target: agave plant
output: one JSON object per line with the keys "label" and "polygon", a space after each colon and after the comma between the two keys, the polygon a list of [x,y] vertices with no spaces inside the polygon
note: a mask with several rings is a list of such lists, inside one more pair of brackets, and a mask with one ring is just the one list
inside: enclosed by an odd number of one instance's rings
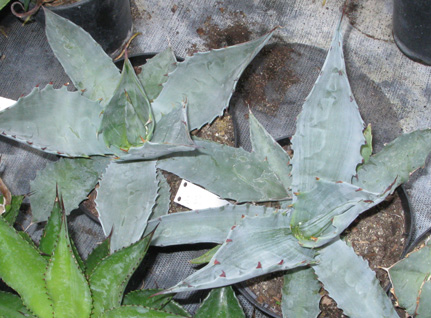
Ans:
{"label": "agave plant", "polygon": [[[234,200],[238,203],[248,202],[279,201],[281,209],[250,205],[229,205],[219,208],[166,215],[149,222],[148,230],[159,225],[151,244],[162,246],[206,242],[222,244],[211,257],[207,265],[164,292],[179,292],[224,286],[276,271],[286,270],[282,305],[283,315],[287,317],[316,317],[319,313],[320,281],[347,316],[354,317],[399,317],[366,261],[361,258],[340,238],[342,233],[358,215],[381,202],[409,177],[410,173],[422,166],[431,150],[431,130],[422,130],[402,135],[384,147],[381,152],[368,157],[370,145],[365,146],[364,125],[348,81],[343,55],[341,25],[340,21],[321,72],[298,117],[296,133],[292,139],[294,154],[292,160],[250,113],[250,132],[253,149],[252,153],[202,140],[195,140],[198,150],[158,160],[158,167],[204,187],[224,198]],[[242,187],[251,180],[252,189]],[[249,179],[243,179],[246,170]]]}
{"label": "agave plant", "polygon": [[[110,238],[108,238],[94,249],[85,262],[81,258],[68,234],[65,212],[61,200],[57,197],[38,246],[31,239],[26,232],[16,231],[12,225],[15,221],[14,217],[9,213],[8,217],[0,216],[0,274],[3,280],[19,294],[0,291],[0,316],[10,318],[27,317],[36,318],[53,317],[64,318],[68,317],[79,318],[95,317],[106,318],[154,317],[167,318],[190,317],[189,313],[172,299],[173,295],[154,295],[161,290],[151,289],[142,289],[124,293],[128,281],[146,254],[151,238],[152,233],[131,245],[110,254]],[[231,287],[213,290],[198,310],[195,316],[199,318],[212,317],[221,311],[233,317],[245,317]]]}
{"label": "agave plant", "polygon": [[228,103],[239,77],[246,66],[271,37],[272,32],[254,41],[187,57],[184,62],[178,64],[171,49],[167,49],[148,61],[141,69],[140,74],[136,74],[130,62],[126,59],[121,74],[111,59],[89,35],[79,27],[45,9],[46,21],[46,32],[49,43],[77,90],[72,92],[65,87],[55,90],[51,84],[42,89],[37,87],[27,96],[20,98],[17,103],[0,113],[0,131],[3,136],[19,141],[39,150],[58,155],[63,158],[38,173],[31,185],[31,203],[34,222],[44,221],[49,217],[50,203],[55,196],[56,183],[63,191],[65,208],[67,213],[75,209],[100,180],[100,186],[97,191],[97,207],[101,223],[106,236],[113,230],[111,244],[112,251],[140,239],[150,216],[158,216],[168,211],[169,198],[166,194],[167,184],[162,175],[156,171],[156,158],[169,154],[193,151],[197,146],[190,137],[189,131],[200,128],[222,114]]}

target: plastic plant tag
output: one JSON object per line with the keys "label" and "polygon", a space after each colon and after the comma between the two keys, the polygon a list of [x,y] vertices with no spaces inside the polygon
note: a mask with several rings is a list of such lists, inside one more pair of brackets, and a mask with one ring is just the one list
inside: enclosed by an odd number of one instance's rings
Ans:
{"label": "plastic plant tag", "polygon": [[6,98],[0,96],[0,111],[5,109],[11,106],[15,103],[16,103],[16,101]]}
{"label": "plastic plant tag", "polygon": [[216,195],[188,181],[183,179],[177,192],[174,199],[174,202],[192,210],[200,209],[213,208],[224,206],[230,204],[228,201],[222,199]]}

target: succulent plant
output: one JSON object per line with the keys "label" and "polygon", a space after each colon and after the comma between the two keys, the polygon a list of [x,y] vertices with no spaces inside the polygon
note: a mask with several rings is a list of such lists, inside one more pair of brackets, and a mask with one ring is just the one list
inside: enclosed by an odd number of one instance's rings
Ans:
{"label": "succulent plant", "polygon": [[[421,167],[431,151],[431,130],[422,130],[402,135],[384,147],[382,151],[369,157],[370,145],[364,147],[366,139],[370,140],[369,131],[364,132],[364,125],[348,81],[343,55],[341,21],[336,30],[329,52],[318,79],[303,106],[292,142],[294,153],[292,160],[250,113],[250,131],[253,150],[248,156],[244,151],[201,140],[195,140],[198,150],[160,159],[157,166],[192,182],[199,184],[224,198],[245,202],[280,201],[281,209],[266,208],[252,205],[230,205],[220,208],[166,215],[149,222],[148,230],[159,225],[151,244],[160,246],[206,242],[222,244],[205,266],[165,292],[178,292],[217,287],[236,283],[254,277],[277,271],[286,270],[282,310],[285,317],[316,317],[319,313],[320,281],[347,316],[354,317],[398,317],[391,302],[366,262],[355,253],[341,238],[342,233],[358,215],[381,202],[401,184],[408,180],[410,173]],[[242,176],[243,170],[253,177],[253,191],[242,191],[243,184],[248,182]],[[266,178],[268,170],[278,177],[270,186]],[[222,179],[227,174],[234,175],[226,180]]]}
{"label": "succulent plant", "polygon": [[[100,180],[100,186],[97,191],[97,206],[100,221],[107,236],[113,228],[111,246],[113,251],[140,239],[150,217],[167,213],[168,196],[161,194],[167,187],[166,180],[157,172],[155,159],[169,154],[193,151],[197,146],[190,137],[189,131],[203,126],[223,114],[242,71],[271,37],[272,32],[253,41],[188,57],[181,63],[177,63],[171,48],[161,52],[142,66],[140,74],[136,74],[130,62],[126,59],[121,74],[111,59],[89,35],[79,27],[45,9],[47,38],[52,49],[78,91],[70,91],[65,87],[56,90],[51,84],[42,89],[37,87],[27,96],[20,98],[17,103],[0,113],[0,133],[39,150],[58,155],[63,158],[39,172],[31,184],[31,203],[34,223],[48,219],[56,183],[63,191],[65,208],[68,213],[79,205]],[[275,180],[268,179],[267,185],[263,192],[274,191],[269,188]],[[263,168],[262,173],[271,174]]]}
{"label": "succulent plant", "polygon": [[[172,299],[174,295],[154,295],[162,290],[152,289],[142,289],[124,293],[127,283],[147,252],[152,234],[145,237],[133,244],[110,254],[110,237],[96,247],[84,262],[81,258],[68,234],[65,212],[61,200],[57,197],[39,243],[38,247],[25,232],[16,230],[13,226],[15,219],[11,217],[0,216],[0,274],[3,281],[16,291],[18,295],[0,290],[0,316],[11,318],[26,317],[39,318],[94,317],[107,318],[156,317],[165,318],[190,317],[189,313]],[[231,288],[214,289],[200,307],[195,317],[199,318],[212,317],[221,311],[232,317],[244,317],[242,310]]]}
{"label": "succulent plant", "polygon": [[[0,302],[1,314],[10,317],[104,317],[104,313],[114,311],[118,308],[122,308],[123,293],[129,278],[146,253],[151,237],[144,238],[138,242],[109,256],[109,239],[98,247],[89,258],[85,266],[74,248],[68,234],[66,218],[59,199],[57,198],[46,226],[38,246],[22,236],[23,232],[17,232],[4,217],[0,217],[0,274],[3,280],[20,295],[4,292],[0,292]],[[119,315],[116,317],[127,317]]]}

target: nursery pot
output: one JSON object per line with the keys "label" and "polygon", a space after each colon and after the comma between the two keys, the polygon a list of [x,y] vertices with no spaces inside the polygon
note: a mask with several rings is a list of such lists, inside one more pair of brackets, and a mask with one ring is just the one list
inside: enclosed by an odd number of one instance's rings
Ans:
{"label": "nursery pot", "polygon": [[400,50],[407,56],[413,60],[424,64],[431,65],[431,1],[427,0],[394,0],[393,17],[393,35],[395,42]]}
{"label": "nursery pot", "polygon": [[[81,0],[73,4],[53,6],[46,6],[46,8],[59,15],[70,20],[84,29],[93,37],[95,41],[99,43],[106,52],[111,55],[115,55],[131,35],[133,26],[130,5],[130,0]],[[44,11],[40,9],[36,16],[36,20],[44,24]]]}

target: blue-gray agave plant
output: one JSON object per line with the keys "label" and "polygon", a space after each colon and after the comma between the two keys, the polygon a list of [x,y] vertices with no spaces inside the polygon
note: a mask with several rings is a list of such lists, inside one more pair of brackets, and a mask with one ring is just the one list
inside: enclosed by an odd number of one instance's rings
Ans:
{"label": "blue-gray agave plant", "polygon": [[272,32],[254,41],[187,57],[181,64],[177,62],[171,49],[161,52],[142,66],[142,72],[137,76],[127,58],[121,73],[97,43],[81,28],[45,9],[46,21],[46,33],[50,46],[78,91],[69,92],[66,87],[55,90],[51,84],[42,89],[36,88],[27,96],[20,98],[16,104],[0,113],[0,134],[29,145],[39,150],[62,156],[60,160],[39,171],[31,186],[32,195],[30,199],[34,222],[45,221],[48,217],[56,183],[62,189],[65,208],[67,213],[76,208],[100,180],[96,201],[100,220],[106,235],[114,228],[111,241],[112,251],[128,245],[140,238],[150,217],[168,213],[169,193],[166,180],[156,169],[156,158],[173,153],[190,152],[198,147],[190,137],[189,131],[203,126],[222,114],[228,103],[240,75],[247,65],[271,37]]}
{"label": "blue-gray agave plant", "polygon": [[[408,180],[409,174],[422,166],[431,150],[431,130],[424,130],[402,135],[385,146],[383,150],[367,159],[361,155],[361,149],[365,143],[363,123],[349,85],[342,50],[342,33],[338,26],[325,63],[312,91],[307,98],[297,122],[297,129],[292,141],[294,153],[292,160],[251,114],[250,119],[250,130],[253,149],[251,153],[203,140],[195,140],[198,150],[158,160],[158,167],[176,174],[192,182],[197,183],[225,198],[241,203],[245,202],[280,201],[282,208],[276,209],[244,204],[230,205],[220,208],[178,213],[150,221],[148,230],[158,225],[152,244],[161,246],[190,243],[209,242],[221,244],[206,266],[166,291],[178,292],[210,288],[231,284],[272,272],[286,270],[282,305],[283,315],[287,317],[318,317],[320,281],[347,316],[354,317],[398,317],[391,301],[380,286],[374,272],[339,236],[358,215],[381,202],[401,184]],[[246,180],[242,177],[246,171],[250,177]]]}

